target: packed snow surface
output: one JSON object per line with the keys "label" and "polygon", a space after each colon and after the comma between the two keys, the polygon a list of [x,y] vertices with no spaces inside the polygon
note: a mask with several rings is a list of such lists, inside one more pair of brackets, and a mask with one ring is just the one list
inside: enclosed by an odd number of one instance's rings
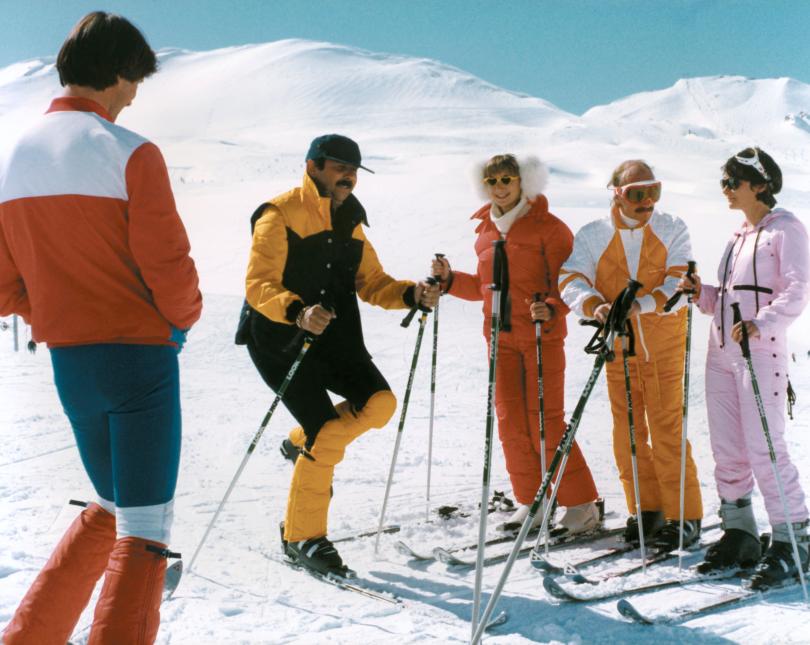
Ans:
{"label": "packed snow surface", "polygon": [[[444,252],[456,269],[474,270],[472,212],[480,206],[469,172],[474,163],[503,152],[538,154],[550,167],[549,207],[574,230],[608,212],[607,182],[613,167],[626,158],[646,158],[665,186],[659,207],[684,219],[691,231],[694,254],[704,279],[712,280],[726,240],[743,216],[728,209],[719,188],[721,162],[744,146],[759,144],[782,164],[786,184],[778,200],[807,224],[810,207],[810,87],[792,79],[687,78],[666,89],[640,93],[574,116],[540,99],[510,92],[437,61],[374,53],[326,43],[290,40],[204,52],[162,51],[160,73],[144,83],[135,102],[118,121],[155,141],[164,152],[202,281],[206,307],[181,356],[184,441],[172,547],[190,558],[273,397],[255,371],[244,349],[233,344],[249,244],[249,215],[259,203],[300,183],[308,141],[319,133],[340,132],[356,138],[374,175],[361,173],[356,193],[367,208],[371,225],[367,232],[388,272],[412,280],[426,275],[433,252]],[[159,643],[448,643],[469,641],[473,572],[409,562],[391,546],[398,538],[421,550],[475,541],[482,466],[487,369],[480,304],[442,299],[431,506],[463,504],[471,518],[425,522],[429,392],[430,341],[423,343],[386,521],[402,524],[401,533],[384,536],[376,556],[371,538],[341,545],[341,554],[368,587],[401,597],[402,608],[333,588],[280,563],[278,530],[291,471],[277,449],[294,420],[279,408],[195,565],[163,610]],[[53,386],[48,351],[13,353],[10,331],[0,334],[0,625],[5,624],[75,511],[68,498],[92,499],[92,492]],[[538,575],[523,558],[516,563],[499,606],[510,619],[485,639],[491,643],[606,643],[611,642],[810,643],[810,610],[797,589],[674,626],[646,627],[625,622],[612,601],[565,605],[546,595]],[[377,525],[399,414],[383,430],[372,430],[352,445],[335,475],[329,534],[334,538]],[[0,146],[6,143],[61,92],[52,59],[24,61],[0,70]],[[608,524],[622,524],[627,513],[612,455],[609,405],[603,378],[593,393],[577,436],[609,510]],[[367,345],[401,401],[414,348],[416,325],[404,331],[399,325],[402,314],[362,306]],[[791,379],[800,399],[786,436],[806,490],[810,490],[810,348],[806,314],[791,327]],[[718,509],[702,391],[708,319],[695,311],[689,427],[709,519]],[[572,323],[567,344],[566,408],[572,411],[593,364],[582,352],[588,333]],[[493,489],[510,489],[497,441],[493,455]],[[644,600],[657,606],[679,603],[686,592],[670,590]],[[484,593],[492,590],[504,565],[493,565],[484,574]],[[768,530],[761,496],[754,495],[761,530]],[[651,569],[650,580],[672,571]]]}

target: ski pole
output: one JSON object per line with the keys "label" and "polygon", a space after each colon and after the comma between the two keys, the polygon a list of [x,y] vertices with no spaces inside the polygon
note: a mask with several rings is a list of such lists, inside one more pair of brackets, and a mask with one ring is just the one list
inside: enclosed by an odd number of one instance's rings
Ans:
{"label": "ski pole", "polygon": [[[635,298],[635,294],[642,285],[638,281],[630,280],[627,287],[614,302],[603,331],[607,340],[599,345],[591,374],[546,472],[542,482],[518,535],[500,578],[490,598],[474,632],[471,645],[477,645],[480,641],[487,624],[495,608],[510,573],[541,504],[547,492],[554,472],[561,461],[564,454],[570,452],[587,402],[594,387],[605,362],[612,359],[613,330],[623,323],[627,313]],[[542,522],[547,524],[552,505],[548,504],[545,509]]]}
{"label": "ski pole", "polygon": [[[691,339],[693,306],[692,297],[694,291],[690,290],[687,293],[687,327],[685,343],[685,349],[683,391],[682,426],[679,501],[679,541],[678,562],[679,572],[683,567],[683,546],[685,502],[685,484],[687,439],[690,372]],[[696,269],[695,261],[689,261],[686,276],[690,280]],[[677,301],[677,297],[671,306],[669,300],[664,307],[664,312],[669,312]]]}
{"label": "ski pole", "polygon": [[[541,472],[545,477],[547,461],[546,454],[545,419],[544,408],[544,384],[542,358],[542,322],[538,320],[535,323],[536,349],[538,372],[538,391],[539,413],[540,455]],[[544,536],[546,555],[548,556],[549,541],[548,526],[546,526],[545,531],[540,533]],[[534,302],[540,302],[545,300],[546,295],[541,296],[541,293],[534,293]],[[545,512],[545,499],[540,512]]]}
{"label": "ski pole", "polygon": [[777,461],[769,429],[766,415],[752,361],[747,328],[740,312],[739,303],[731,303],[734,324],[741,323],[742,338],[740,343],[742,353],[745,359],[751,379],[752,388],[764,435],[768,446],[769,456],[789,534],[794,558],[802,588],[805,601],[810,604],[805,578],[792,521],[790,516],[782,482],[777,466]]}
{"label": "ski pole", "polygon": [[[626,329],[620,332],[622,344],[622,355],[628,418],[629,435],[634,491],[639,537],[640,552],[642,565],[642,572],[646,574],[646,552],[641,504],[635,434],[635,430],[629,367],[629,356],[635,355],[633,351],[628,349],[628,333]],[[625,324],[630,325],[629,321]]]}
{"label": "ski pole", "polygon": [[487,508],[489,495],[490,473],[494,416],[494,408],[496,384],[496,372],[499,336],[501,325],[501,296],[508,283],[508,261],[506,256],[504,240],[497,240],[492,243],[494,252],[493,275],[492,282],[489,288],[492,292],[491,303],[488,386],[484,449],[484,459],[479,524],[479,534],[471,624],[472,632],[475,632],[480,609],[487,522]]}
{"label": "ski pole", "polygon": [[236,484],[236,483],[263,434],[275,410],[282,399],[288,387],[310,347],[315,340],[305,334],[303,344],[277,392],[276,396],[264,417],[260,426],[249,446],[217,509],[191,559],[188,570],[191,571],[198,556],[210,532]]}
{"label": "ski pole", "polygon": [[[427,461],[426,505],[426,514],[425,521],[429,523],[430,515],[430,502],[432,459],[434,420],[436,379],[437,354],[439,321],[439,303],[437,302],[434,308],[433,331],[432,361],[431,370],[429,424],[428,452]],[[445,257],[441,252],[435,254],[436,259],[440,260]],[[439,283],[441,275],[434,275],[433,278],[437,284]]]}
{"label": "ski pole", "polygon": [[[563,455],[557,471],[557,475],[552,487],[550,496],[544,496],[540,510],[542,520],[536,542],[532,552],[538,553],[542,543],[547,556],[549,551],[549,527],[552,513],[545,514],[546,505],[553,509],[561,482],[566,469],[570,451],[566,451]],[[596,321],[592,321],[581,319],[578,323],[583,326],[593,326],[598,328],[594,338],[603,332],[603,326]],[[586,353],[601,353],[598,351],[592,352],[586,346]],[[543,475],[545,476],[546,472],[544,468]],[[552,471],[552,477],[555,475]]]}
{"label": "ski pole", "polygon": [[419,320],[419,327],[408,380],[403,401],[394,448],[383,500],[375,542],[374,553],[378,553],[380,539],[386,512],[388,500],[405,423],[409,399],[412,387],[420,349],[424,332],[428,311],[423,310]]}

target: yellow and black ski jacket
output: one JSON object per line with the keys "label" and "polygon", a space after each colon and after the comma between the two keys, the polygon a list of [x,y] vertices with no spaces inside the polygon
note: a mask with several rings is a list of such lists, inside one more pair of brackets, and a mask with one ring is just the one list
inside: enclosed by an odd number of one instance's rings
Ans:
{"label": "yellow and black ski jacket", "polygon": [[319,303],[335,312],[336,316],[313,347],[311,352],[346,360],[364,360],[369,358],[363,339],[357,296],[369,303],[388,309],[408,308],[414,305],[414,282],[396,280],[385,272],[372,245],[365,236],[363,224],[368,225],[365,209],[353,194],[332,214],[330,199],[320,196],[313,180],[305,173],[302,186],[275,197],[258,208],[251,218],[253,237],[246,278],[246,301],[236,343],[252,341],[259,350],[272,352],[288,350],[300,331],[294,322],[302,308]]}

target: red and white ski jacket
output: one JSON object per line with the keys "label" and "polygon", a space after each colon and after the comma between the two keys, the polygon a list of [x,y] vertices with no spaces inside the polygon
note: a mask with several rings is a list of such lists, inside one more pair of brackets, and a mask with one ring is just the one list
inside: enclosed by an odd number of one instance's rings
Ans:
{"label": "red and white ski jacket", "polygon": [[53,346],[100,343],[168,344],[172,326],[186,330],[200,317],[202,301],[187,234],[175,206],[166,165],[158,148],[142,137],[111,122],[105,110],[92,100],[70,97],[55,98],[46,114],[12,146],[7,154],[0,156],[0,315],[18,314],[31,324],[33,338]]}

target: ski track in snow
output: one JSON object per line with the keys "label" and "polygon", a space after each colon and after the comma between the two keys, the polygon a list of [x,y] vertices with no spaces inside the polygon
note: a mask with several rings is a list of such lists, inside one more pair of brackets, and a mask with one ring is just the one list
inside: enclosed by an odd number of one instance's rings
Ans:
{"label": "ski track in snow", "polygon": [[[701,274],[711,282],[725,242],[741,217],[728,211],[718,187],[719,166],[729,155],[754,141],[772,153],[783,166],[786,185],[779,202],[809,223],[809,135],[799,122],[810,88],[789,79],[748,80],[736,76],[684,80],[665,90],[635,95],[576,117],[538,99],[515,95],[436,62],[383,55],[305,41],[284,42],[198,53],[163,52],[161,73],[145,83],[135,104],[119,121],[153,139],[163,149],[202,281],[206,309],[180,357],[184,437],[172,548],[184,553],[188,562],[273,397],[252,366],[245,349],[233,345],[249,244],[249,216],[258,202],[300,183],[308,140],[325,131],[343,131],[358,138],[366,161],[379,174],[362,176],[356,192],[370,214],[369,234],[387,271],[398,277],[422,277],[435,250],[446,253],[456,270],[474,270],[474,226],[467,218],[480,204],[470,181],[470,165],[500,151],[535,152],[550,166],[549,207],[573,229],[607,213],[606,179],[619,160],[641,157],[651,162],[665,185],[660,208],[686,220]],[[477,540],[486,386],[486,355],[480,303],[442,299],[431,506],[462,503],[473,512],[471,518],[424,524],[431,318],[426,329],[386,521],[403,525],[401,533],[382,536],[379,556],[373,555],[373,538],[342,544],[339,552],[370,589],[396,594],[405,602],[401,609],[331,587],[280,563],[278,531],[291,471],[277,449],[294,420],[279,407],[197,562],[163,610],[158,643],[468,643],[474,571],[449,569],[439,563],[409,563],[392,549],[399,538],[419,550]],[[54,388],[48,351],[13,353],[9,331],[0,337],[0,625],[5,624],[77,509],[67,500],[93,498]],[[516,563],[497,609],[509,612],[509,622],[487,636],[486,643],[809,643],[810,614],[797,590],[673,626],[648,627],[627,623],[615,610],[615,600],[585,604],[561,603],[545,595],[540,577],[523,558]],[[376,526],[400,410],[385,429],[370,431],[351,446],[335,474],[329,533],[333,538]],[[603,375],[586,409],[577,437],[616,524],[627,514],[612,455],[610,411]],[[0,70],[0,134],[4,140],[59,91],[50,61],[30,61]],[[417,329],[400,329],[402,313],[362,307],[367,346],[401,402]],[[791,378],[799,399],[786,436],[806,490],[810,492],[810,362],[807,313],[791,327]],[[695,309],[689,428],[708,518],[717,510],[703,392],[703,368],[709,320]],[[572,411],[593,363],[581,350],[591,333],[568,320],[566,405]],[[492,489],[510,491],[498,442],[494,443]],[[676,603],[689,592],[672,589],[634,602]],[[495,564],[484,575],[485,600],[504,567]],[[761,531],[768,528],[761,497],[753,498]],[[197,83],[194,105],[185,100],[190,79]],[[308,74],[313,65],[341,73]],[[344,87],[329,79],[348,77],[355,79]],[[649,580],[665,575],[663,568],[650,570]]]}

